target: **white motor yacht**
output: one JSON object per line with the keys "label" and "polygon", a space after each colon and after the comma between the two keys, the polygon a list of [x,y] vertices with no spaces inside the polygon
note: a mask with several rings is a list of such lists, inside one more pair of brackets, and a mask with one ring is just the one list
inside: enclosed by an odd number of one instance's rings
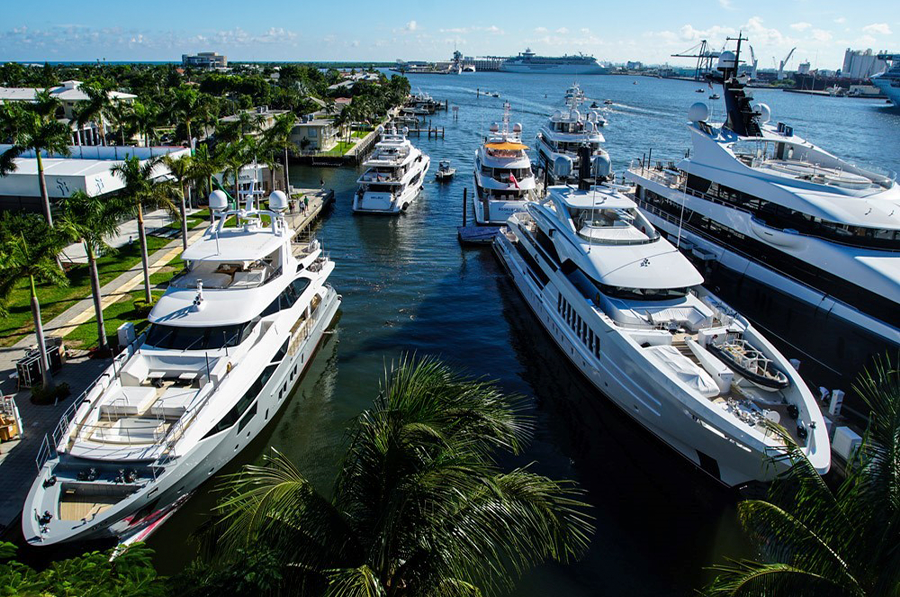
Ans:
{"label": "white motor yacht", "polygon": [[473,200],[476,223],[480,225],[502,225],[510,215],[521,209],[526,201],[535,199],[536,183],[527,151],[528,146],[521,142],[522,126],[518,123],[510,127],[510,106],[508,102],[504,106],[504,114],[502,124],[495,123],[491,125],[489,133],[484,142],[476,151],[474,174],[475,190]]}
{"label": "white motor yacht", "polygon": [[[228,196],[217,190],[209,199],[215,223],[182,254],[187,269],[174,278],[149,315],[150,329],[130,344],[94,384],[68,409],[52,437],[46,438],[37,463],[39,473],[27,497],[22,518],[23,537],[32,545],[47,545],[76,540],[111,538],[124,542],[145,538],[200,486],[247,446],[285,405],[293,387],[303,375],[342,301],[327,281],[334,267],[317,241],[298,243],[283,216],[288,204],[280,190],[270,195],[268,210],[254,208],[251,200],[243,210],[228,210]],[[225,227],[228,218],[237,218],[237,227]]]}
{"label": "white motor yacht", "polygon": [[872,84],[884,93],[895,108],[900,108],[900,53],[884,53],[877,55],[878,59],[887,61],[890,65],[885,71],[872,77]]}
{"label": "white motor yacht", "polygon": [[702,287],[703,277],[673,245],[661,237],[632,201],[612,186],[605,184],[550,187],[547,199],[513,215],[495,238],[493,247],[537,319],[571,361],[601,393],[667,444],[727,486],[734,486],[753,481],[768,481],[789,465],[782,460],[773,466],[766,457],[778,455],[784,441],[770,429],[769,422],[779,422],[800,445],[818,471],[824,474],[830,467],[830,447],[826,426],[815,400],[791,364],[748,321]]}
{"label": "white motor yacht", "polygon": [[[852,164],[799,137],[787,123],[771,124],[771,110],[764,104],[753,104],[736,72],[741,46],[736,53],[728,51],[720,55],[716,80],[722,84],[727,111],[726,123],[709,123],[709,108],[701,102],[690,107],[688,128],[693,144],[693,153],[675,164],[634,163],[624,177],[635,185],[633,196],[653,224],[689,250],[702,251],[716,263],[779,292],[826,318],[839,318],[883,346],[900,346],[900,192],[895,173]],[[843,338],[838,338],[837,359],[841,360]]]}
{"label": "white motor yacht", "polygon": [[407,128],[399,131],[393,129],[387,132],[382,131],[381,140],[376,144],[372,154],[364,163],[366,170],[357,181],[359,187],[353,199],[353,211],[359,213],[398,214],[408,208],[420,193],[425,177],[430,165],[430,158],[413,145],[406,136]]}
{"label": "white motor yacht", "polygon": [[547,123],[541,128],[537,135],[538,164],[546,173],[551,183],[564,182],[575,178],[579,168],[579,149],[585,145],[590,147],[592,156],[608,156],[601,146],[606,140],[599,129],[607,122],[599,110],[579,110],[583,102],[583,94],[579,89],[577,93],[567,93],[566,109],[554,112]]}

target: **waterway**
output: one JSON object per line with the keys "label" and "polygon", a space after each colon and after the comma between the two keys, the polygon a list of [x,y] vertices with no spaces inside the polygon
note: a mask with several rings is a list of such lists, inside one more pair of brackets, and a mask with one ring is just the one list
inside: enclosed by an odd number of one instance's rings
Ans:
{"label": "waterway", "polygon": [[[501,118],[503,101],[512,103],[512,121],[522,123],[528,141],[552,111],[562,106],[563,92],[573,82],[565,76],[479,73],[456,76],[411,75],[412,86],[460,108],[436,115],[431,122],[446,129],[445,139],[412,138],[436,163],[447,158],[460,170],[452,182],[438,185],[431,174],[416,205],[398,218],[353,216],[350,205],[358,173],[351,169],[290,168],[294,186],[317,186],[320,180],[336,190],[336,204],[317,231],[337,266],[331,280],[344,299],[340,320],[278,419],[222,473],[259,459],[272,446],[287,454],[319,489],[328,493],[345,445],[345,429],[356,415],[371,404],[386,363],[406,352],[439,356],[471,373],[495,379],[505,391],[522,395],[535,425],[533,441],[521,456],[503,460],[506,466],[531,464],[534,471],[557,478],[576,479],[585,490],[597,528],[589,553],[576,565],[542,565],[519,582],[514,594],[526,597],[542,595],[688,595],[709,577],[704,567],[723,558],[750,554],[735,518],[735,494],[724,491],[626,417],[586,383],[542,331],[488,249],[461,248],[456,239],[464,186],[471,192],[474,153],[489,125]],[[707,97],[695,92],[699,83],[624,76],[593,76],[579,81],[590,99],[614,101],[604,133],[617,173],[652,148],[654,159],[678,159],[689,146],[688,132],[682,124],[690,103]],[[758,99],[771,105],[773,118],[791,123],[796,133],[846,158],[900,171],[900,116],[877,101],[815,97],[771,91],[754,91]],[[196,548],[189,535],[204,521],[217,498],[214,478],[150,540],[162,573],[175,574],[194,556]],[[499,99],[476,94],[477,89],[500,93]],[[713,109],[721,115],[724,105],[720,100]]]}

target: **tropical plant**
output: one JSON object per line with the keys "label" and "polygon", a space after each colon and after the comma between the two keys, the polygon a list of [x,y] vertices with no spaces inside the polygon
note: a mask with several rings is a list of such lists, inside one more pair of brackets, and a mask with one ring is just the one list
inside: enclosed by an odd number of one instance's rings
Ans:
{"label": "tropical plant", "polygon": [[188,145],[192,147],[193,139],[191,125],[193,121],[203,118],[204,114],[208,109],[204,100],[204,96],[194,89],[187,87],[182,87],[175,90],[174,99],[172,106],[172,111],[175,118],[183,122],[186,128]]}
{"label": "tropical plant", "polygon": [[141,251],[145,298],[148,302],[152,300],[150,283],[146,231],[144,221],[144,210],[164,208],[175,219],[179,219],[179,212],[172,200],[178,196],[178,188],[172,180],[157,180],[154,171],[161,162],[161,158],[157,157],[142,161],[134,156],[128,156],[124,161],[117,164],[110,171],[123,180],[124,184],[121,194],[125,200],[126,214],[137,218]]}
{"label": "tropical plant", "polygon": [[56,258],[66,245],[66,238],[48,224],[40,215],[34,213],[6,211],[0,213],[0,293],[0,315],[6,315],[6,303],[18,282],[25,280],[29,282],[30,301],[37,342],[41,357],[39,361],[44,387],[53,387],[54,383],[46,355],[46,346],[36,285],[37,280],[64,286],[68,284],[68,280],[58,266]]}
{"label": "tropical plant", "polygon": [[208,144],[201,144],[196,149],[192,158],[194,169],[194,174],[198,183],[201,182],[206,186],[200,191],[207,195],[213,191],[212,177],[223,169],[223,164],[222,155],[211,152]]}
{"label": "tropical plant", "polygon": [[15,158],[30,150],[35,153],[43,212],[48,223],[52,226],[53,220],[44,169],[42,153],[65,155],[70,155],[69,144],[71,137],[71,130],[67,125],[56,119],[56,114],[61,105],[58,99],[52,96],[46,91],[37,92],[34,103],[10,102],[0,105],[0,127],[12,140],[12,145],[0,157],[0,175],[16,170]]}
{"label": "tropical plant", "polygon": [[286,193],[290,190],[289,167],[289,150],[293,148],[294,144],[291,140],[291,134],[296,123],[296,117],[291,111],[287,113],[277,116],[271,128],[266,131],[263,136],[267,150],[273,153],[277,151],[283,151],[284,179],[284,188]]}
{"label": "tropical plant", "polygon": [[178,158],[174,158],[170,155],[163,156],[163,162],[176,182],[179,198],[179,211],[181,223],[183,247],[186,250],[188,246],[187,235],[186,205],[187,189],[194,181],[196,176],[193,158],[187,154]]}
{"label": "tropical plant", "polygon": [[135,101],[132,105],[129,115],[132,125],[139,133],[143,135],[144,145],[148,147],[152,144],[154,129],[158,123],[160,111],[159,107],[154,103],[145,100],[141,102]]}
{"label": "tropical plant", "polygon": [[246,138],[229,144],[222,153],[223,175],[223,182],[230,177],[232,181],[234,193],[233,198],[238,203],[236,207],[240,208],[240,193],[239,183],[241,170],[246,166],[254,161],[256,149],[256,143],[250,138]]}
{"label": "tropical plant", "polygon": [[527,437],[528,426],[516,412],[513,401],[491,383],[462,376],[435,359],[403,358],[386,376],[372,409],[363,412],[350,430],[349,445],[330,498],[320,494],[285,456],[275,451],[260,465],[246,466],[243,471],[228,478],[224,486],[228,493],[218,507],[221,517],[216,545],[226,559],[250,548],[272,550],[281,569],[280,594],[346,596],[376,595],[401,597],[482,595],[510,589],[517,576],[536,564],[550,560],[565,562],[577,558],[587,547],[592,528],[573,482],[557,482],[522,469],[502,473],[493,457],[496,450],[519,453]]}
{"label": "tropical plant", "polygon": [[109,350],[105,328],[102,305],[102,299],[97,262],[99,256],[115,250],[106,243],[106,239],[118,232],[122,214],[128,209],[122,198],[117,196],[92,196],[81,190],[77,190],[61,202],[60,217],[58,226],[61,232],[69,236],[73,241],[82,243],[86,253],[89,270],[92,296],[97,324],[98,344],[98,351]]}
{"label": "tropical plant", "polygon": [[[89,122],[93,122],[97,124],[100,135],[101,144],[106,146],[106,134],[105,121],[115,102],[110,94],[113,88],[110,83],[101,79],[81,84],[80,89],[88,96],[88,100],[78,104],[75,110],[75,121],[79,125],[79,129]],[[77,137],[81,145],[80,129]]]}
{"label": "tropical plant", "polygon": [[158,576],[151,563],[152,551],[140,543],[117,551],[116,558],[111,558],[113,550],[105,552],[90,552],[78,557],[55,561],[39,571],[13,559],[17,548],[11,543],[0,542],[0,592],[4,595],[39,596],[120,597],[163,597],[166,593],[165,579]]}
{"label": "tropical plant", "polygon": [[869,424],[861,446],[848,464],[845,478],[834,491],[818,474],[801,450],[784,431],[780,432],[789,447],[788,456],[795,465],[772,484],[766,499],[744,501],[738,506],[741,523],[757,542],[766,561],[743,560],[715,566],[718,576],[704,591],[709,596],[764,597],[792,596],[893,597],[900,595],[900,371],[888,358],[878,359],[872,369],[863,373],[854,385],[854,390],[870,408]]}

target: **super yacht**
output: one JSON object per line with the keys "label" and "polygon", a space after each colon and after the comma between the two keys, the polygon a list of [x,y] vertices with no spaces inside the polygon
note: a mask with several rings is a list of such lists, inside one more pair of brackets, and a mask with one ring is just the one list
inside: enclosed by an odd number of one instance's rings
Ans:
{"label": "super yacht", "polygon": [[893,54],[879,54],[878,58],[886,61],[890,63],[889,68],[884,72],[876,75],[872,77],[872,83],[880,89],[888,98],[895,108],[900,108],[900,52]]}
{"label": "super yacht", "polygon": [[725,485],[735,486],[754,481],[767,482],[790,464],[777,456],[783,454],[784,438],[773,430],[772,423],[779,423],[801,447],[820,474],[830,468],[830,446],[824,419],[811,393],[786,358],[742,316],[702,286],[703,277],[683,255],[656,231],[634,202],[619,191],[619,186],[602,181],[609,173],[607,168],[598,185],[550,186],[546,200],[528,203],[524,210],[511,216],[494,240],[494,249],[537,319],[574,366],[604,395],[664,442]]}
{"label": "super yacht", "polygon": [[576,86],[573,93],[571,87],[566,96],[566,109],[554,111],[546,124],[542,126],[537,135],[538,165],[545,170],[548,180],[553,183],[564,182],[574,178],[579,168],[579,149],[586,144],[590,148],[591,157],[608,155],[600,146],[606,141],[599,129],[607,123],[600,110],[580,110],[585,97]]}
{"label": "super yacht", "polygon": [[406,136],[408,129],[404,128],[400,131],[393,129],[387,132],[382,131],[382,138],[376,145],[371,156],[364,162],[365,172],[357,179],[358,189],[353,200],[353,211],[359,213],[398,214],[409,207],[421,191],[424,180],[430,165],[430,158],[410,142]]}
{"label": "super yacht", "polygon": [[[815,346],[804,349],[831,361],[830,369],[857,372],[870,354],[900,346],[900,192],[895,173],[850,163],[802,138],[785,122],[772,123],[770,107],[753,103],[737,73],[740,45],[736,53],[728,51],[720,55],[715,80],[722,84],[728,119],[723,123],[710,122],[707,104],[693,103],[687,118],[694,151],[678,162],[634,163],[624,177],[634,185],[633,197],[650,222],[688,252],[701,255],[713,266],[727,268],[731,278],[749,279],[767,289],[764,303],[771,302],[772,293],[785,297],[782,302],[811,320],[790,342],[803,343],[803,337],[815,333]],[[851,363],[848,346],[858,340],[859,349]],[[819,328],[831,333],[817,334]]]}
{"label": "super yacht", "polygon": [[[259,209],[250,198],[243,209],[229,209],[227,195],[217,190],[209,198],[214,221],[201,238],[184,251],[185,271],[174,278],[149,315],[150,328],[118,355],[98,380],[66,411],[54,433],[44,441],[38,461],[39,473],[25,501],[22,524],[25,539],[32,545],[50,545],[68,541],[94,539],[141,540],[163,523],[192,492],[246,448],[287,402],[293,387],[301,379],[341,304],[341,298],[327,281],[334,267],[317,240],[299,242],[283,216],[289,202],[279,190],[269,197],[269,209]],[[237,221],[234,227],[224,225],[229,218]]]}
{"label": "super yacht", "polygon": [[522,125],[517,123],[510,127],[510,106],[508,102],[504,104],[504,113],[502,123],[492,124],[483,144],[476,150],[474,172],[475,191],[473,198],[476,223],[480,225],[502,225],[512,213],[521,209],[525,202],[535,198],[536,182],[527,151],[529,147],[522,143]]}

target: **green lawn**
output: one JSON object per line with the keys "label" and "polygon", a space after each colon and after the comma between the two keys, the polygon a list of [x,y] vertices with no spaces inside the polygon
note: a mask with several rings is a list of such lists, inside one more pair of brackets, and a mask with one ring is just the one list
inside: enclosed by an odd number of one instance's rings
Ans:
{"label": "green lawn", "polygon": [[[129,297],[109,305],[104,311],[104,321],[108,341],[111,346],[116,346],[117,340],[117,330],[124,322],[131,321],[135,326],[135,331],[137,335],[141,334],[148,324],[146,317],[138,316],[134,309],[134,300],[143,299],[144,293],[142,289],[130,293]],[[94,348],[97,344],[97,330],[96,319],[92,317],[91,320],[81,325],[65,337],[65,342],[68,347],[85,349]],[[152,291],[153,298],[158,298],[162,293],[158,291]]]}
{"label": "green lawn", "polygon": [[346,154],[356,143],[348,143],[343,141],[339,141],[337,145],[325,153],[324,155],[337,156],[342,156]]}
{"label": "green lawn", "polygon": [[361,139],[367,136],[371,131],[362,131],[356,130],[352,132],[351,136],[355,138]]}
{"label": "green lawn", "polygon": [[[64,287],[55,286],[51,284],[39,284],[37,288],[38,298],[41,305],[42,319],[46,323],[79,301],[90,296],[90,282],[87,264],[77,264],[67,271],[69,285]],[[27,280],[21,280],[11,293],[8,302],[8,316],[0,320],[0,346],[11,346],[33,331],[33,323],[30,306],[30,297]],[[105,255],[98,260],[99,275],[101,287],[140,263],[140,243],[135,240],[131,245],[123,246],[115,252]],[[161,249],[172,240],[148,235],[148,253],[152,254]],[[188,228],[193,229],[203,220],[193,215],[188,217]],[[180,224],[173,222],[170,226],[180,229]]]}

